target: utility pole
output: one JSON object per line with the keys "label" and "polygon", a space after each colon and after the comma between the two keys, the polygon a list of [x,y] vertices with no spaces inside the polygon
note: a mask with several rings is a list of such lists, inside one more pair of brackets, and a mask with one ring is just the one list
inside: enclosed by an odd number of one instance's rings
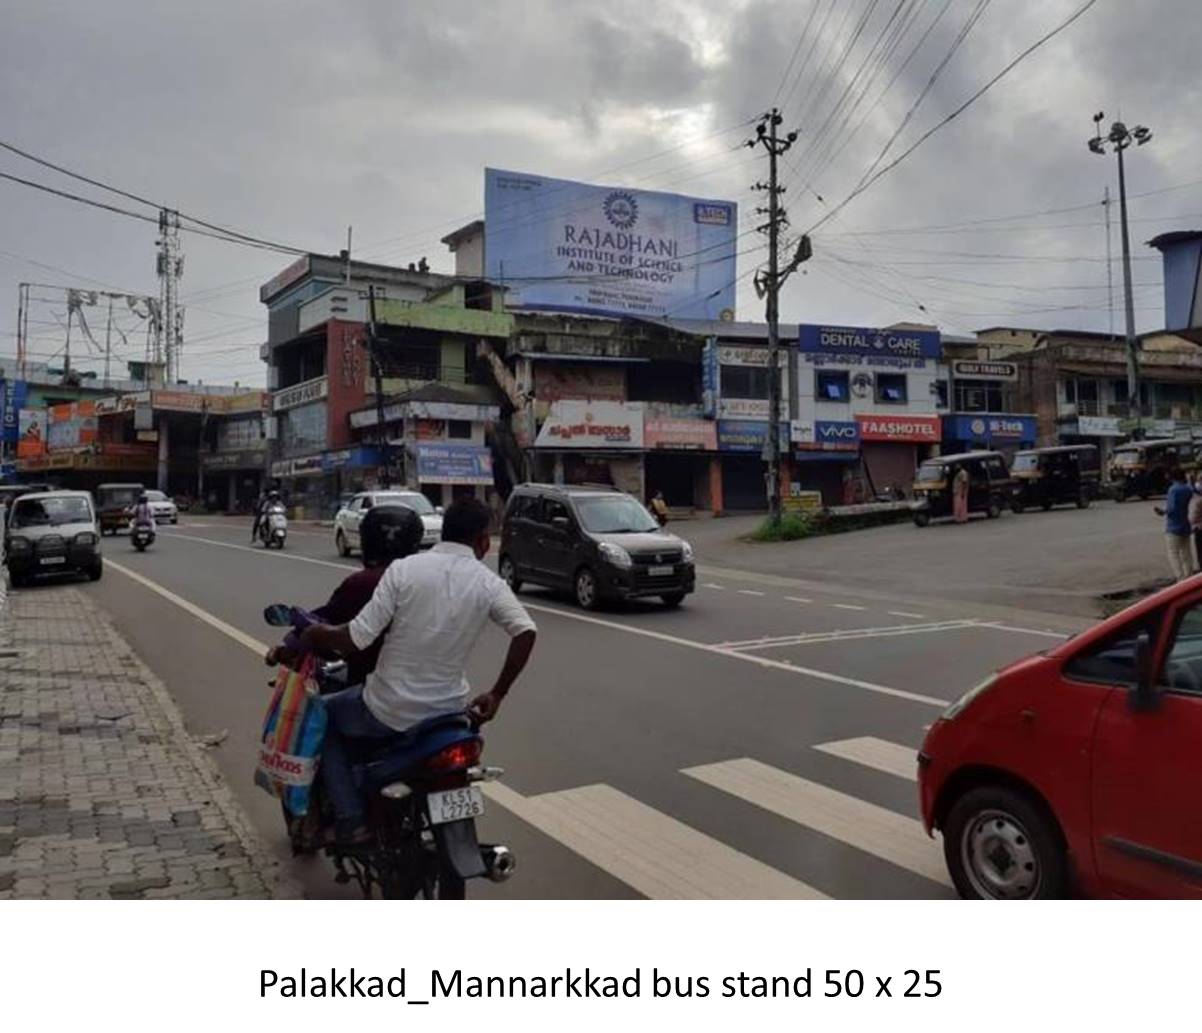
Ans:
{"label": "utility pole", "polygon": [[769,343],[768,370],[769,409],[765,451],[767,464],[767,488],[770,523],[779,523],[781,515],[780,448],[780,430],[781,400],[779,354],[779,290],[784,281],[800,263],[811,257],[809,237],[801,238],[796,256],[783,272],[779,268],[779,240],[781,228],[788,224],[787,214],[779,199],[786,189],[778,183],[778,158],[791,148],[799,134],[792,130],[782,139],[777,133],[784,118],[775,106],[761,118],[756,130],[756,136],[747,142],[748,147],[764,146],[769,158],[769,182],[755,184],[755,189],[768,192],[768,204],[756,209],[757,213],[767,215],[767,222],[756,229],[768,235],[769,249],[767,274],[757,274],[755,284],[758,295],[766,298],[766,316]]}
{"label": "utility pole", "polygon": [[1125,185],[1124,152],[1133,143],[1140,147],[1152,138],[1152,133],[1147,127],[1140,125],[1130,129],[1121,121],[1114,122],[1108,134],[1103,137],[1100,124],[1106,115],[1099,111],[1094,117],[1095,134],[1088,142],[1089,151],[1099,155],[1106,155],[1106,143],[1110,143],[1117,156],[1120,200],[1120,222],[1125,300],[1125,326],[1129,415],[1134,423],[1134,437],[1141,438],[1143,433],[1139,386],[1138,345],[1135,328],[1128,218]]}
{"label": "utility pole", "polygon": [[1112,247],[1111,218],[1110,208],[1111,202],[1108,183],[1105,188],[1103,202],[1106,224],[1106,249],[1108,304],[1108,332],[1112,339],[1114,335],[1114,303],[1113,280]]}
{"label": "utility pole", "polygon": [[379,353],[377,334],[375,285],[369,283],[368,292],[369,312],[368,335],[368,349],[373,368],[376,402],[378,437],[381,456],[382,472],[382,487],[387,491],[391,486],[391,454],[385,424],[385,409],[382,365]]}

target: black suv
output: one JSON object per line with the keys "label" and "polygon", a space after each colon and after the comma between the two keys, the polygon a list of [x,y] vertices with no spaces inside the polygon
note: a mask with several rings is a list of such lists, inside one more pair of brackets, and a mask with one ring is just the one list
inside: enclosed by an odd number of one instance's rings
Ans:
{"label": "black suv", "polygon": [[529,484],[517,487],[509,498],[504,520],[499,560],[499,573],[516,592],[526,581],[554,588],[570,589],[581,608],[592,609],[602,601],[658,596],[667,607],[677,607],[696,585],[691,545],[674,535],[665,533],[643,505],[630,495],[608,488]]}

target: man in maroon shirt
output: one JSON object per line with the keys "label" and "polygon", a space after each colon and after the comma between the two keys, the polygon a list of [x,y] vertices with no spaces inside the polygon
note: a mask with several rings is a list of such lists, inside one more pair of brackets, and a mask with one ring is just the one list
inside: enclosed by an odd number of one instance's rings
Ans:
{"label": "man in maroon shirt", "polygon": [[[371,509],[360,523],[360,542],[364,569],[349,576],[336,588],[327,603],[313,612],[322,623],[337,626],[349,623],[370,600],[378,583],[393,560],[401,559],[418,552],[424,531],[421,519],[412,509],[399,505],[381,505]],[[375,666],[384,637],[383,634],[364,650],[349,653],[342,657],[347,663],[347,685],[362,685]],[[291,662],[297,658],[286,646],[280,645],[269,650],[265,658],[268,665]]]}

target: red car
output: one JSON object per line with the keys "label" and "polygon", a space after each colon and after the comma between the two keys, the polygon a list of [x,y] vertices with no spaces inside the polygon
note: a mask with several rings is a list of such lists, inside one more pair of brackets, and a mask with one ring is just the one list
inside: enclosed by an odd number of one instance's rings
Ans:
{"label": "red car", "polygon": [[1006,667],[955,702],[929,730],[918,758],[922,819],[928,832],[941,830],[948,869],[960,895],[971,898],[1022,899],[1074,895],[1152,898],[1202,898],[1202,577],[1194,577],[1155,594],[1051,650]]}

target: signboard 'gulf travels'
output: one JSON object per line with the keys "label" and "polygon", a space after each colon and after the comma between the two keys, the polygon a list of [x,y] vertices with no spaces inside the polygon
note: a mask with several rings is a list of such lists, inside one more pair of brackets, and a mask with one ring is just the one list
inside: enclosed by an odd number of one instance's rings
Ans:
{"label": "signboard 'gulf travels'", "polygon": [[485,169],[485,269],[487,278],[508,287],[507,305],[517,308],[582,312],[621,316],[714,319],[733,318],[735,304],[737,207],[734,203],[651,191],[606,187],[494,169]]}

